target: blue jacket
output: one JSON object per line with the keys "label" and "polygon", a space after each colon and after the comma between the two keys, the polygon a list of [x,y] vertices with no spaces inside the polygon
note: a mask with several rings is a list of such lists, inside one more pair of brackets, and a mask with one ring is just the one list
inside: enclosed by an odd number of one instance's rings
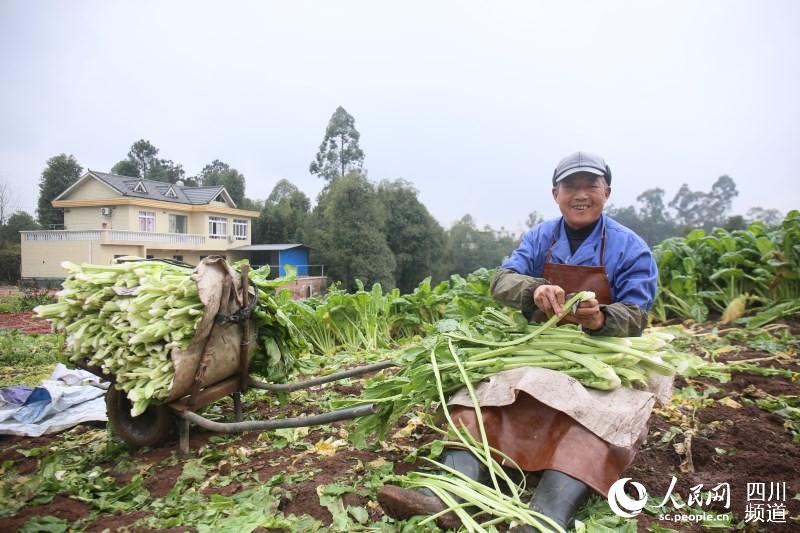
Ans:
{"label": "blue jacket", "polygon": [[631,230],[605,215],[601,215],[601,221],[572,256],[562,217],[543,222],[526,232],[518,248],[502,263],[502,267],[524,275],[542,278],[546,254],[558,232],[558,239],[552,249],[551,263],[587,266],[599,266],[599,259],[602,229],[606,228],[605,265],[611,287],[613,301],[637,305],[645,311],[649,311],[655,299],[658,279],[657,265],[647,244]]}

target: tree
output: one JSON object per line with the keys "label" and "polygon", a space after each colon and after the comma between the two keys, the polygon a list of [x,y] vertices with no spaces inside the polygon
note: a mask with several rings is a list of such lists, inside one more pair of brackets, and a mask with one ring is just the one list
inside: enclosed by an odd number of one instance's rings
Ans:
{"label": "tree", "polygon": [[448,234],[448,239],[451,259],[450,272],[465,275],[479,268],[494,268],[500,265],[505,258],[509,256],[518,243],[510,237],[497,237],[496,232],[487,226],[482,230],[477,229],[474,218],[468,214],[450,227]]}
{"label": "tree", "polygon": [[393,273],[395,266],[394,256],[387,244],[384,230],[386,219],[386,213],[373,185],[359,172],[352,172],[333,181],[320,195],[314,214],[312,244],[320,261],[326,265],[326,271],[332,279],[341,281],[349,291],[355,288],[355,280],[359,279],[368,286],[376,282],[380,283],[385,290],[394,287]]}
{"label": "tree", "polygon": [[275,186],[265,202],[258,220],[256,221],[254,236],[257,243],[304,243],[305,231],[310,214],[310,199],[293,184],[285,179],[281,179]]}
{"label": "tree", "polygon": [[409,293],[426,277],[431,276],[435,279],[442,279],[445,273],[446,265],[445,233],[443,229],[418,199],[418,191],[407,181],[400,179],[394,181],[384,180],[378,185],[377,192],[387,216],[385,231],[387,243],[394,256],[395,262],[394,278],[397,286],[403,293]]}
{"label": "tree", "polygon": [[662,223],[667,220],[666,213],[666,209],[664,203],[664,197],[665,191],[660,188],[647,189],[635,199],[644,205],[640,208],[641,217],[646,220],[652,223]]}
{"label": "tree", "polygon": [[531,228],[543,222],[544,222],[544,217],[535,210],[528,214],[526,221],[526,227]]}
{"label": "tree", "polygon": [[701,228],[709,230],[724,223],[726,214],[730,208],[734,197],[738,195],[734,180],[726,175],[719,177],[713,185],[709,193],[691,191],[687,184],[683,184],[673,199],[668,205],[676,210],[676,221],[686,228]]}
{"label": "tree", "polygon": [[112,167],[111,172],[122,175],[151,180],[173,183],[184,179],[185,173],[181,165],[170,160],[158,158],[159,149],[147,140],[141,139],[131,146],[126,159],[118,162]]}
{"label": "tree", "polygon": [[63,210],[52,207],[51,202],[79,179],[82,169],[75,158],[62,153],[49,159],[47,165],[40,178],[37,217],[38,223],[44,228],[49,229],[55,226],[63,226],[64,220]]}
{"label": "tree", "polygon": [[9,217],[4,225],[0,226],[0,244],[7,245],[20,245],[20,231],[27,231],[40,229],[34,218],[29,213],[20,210],[16,212]]}
{"label": "tree", "polygon": [[225,187],[228,193],[236,204],[241,207],[244,201],[245,187],[245,177],[237,170],[226,163],[216,159],[204,167],[196,179],[199,184],[203,186],[212,186],[221,185]]}
{"label": "tree", "polygon": [[761,207],[753,207],[746,212],[746,221],[751,222],[758,220],[762,221],[766,226],[776,226],[780,224],[784,218],[782,214],[779,210],[770,208],[769,210]]}
{"label": "tree", "polygon": [[127,176],[137,178],[141,178],[140,172],[138,167],[136,163],[128,159],[120,161],[113,166],[110,171],[111,173],[123,176]]}
{"label": "tree", "polygon": [[11,188],[7,183],[0,181],[0,226],[2,226],[6,223],[6,219],[16,210],[17,204],[16,196]]}
{"label": "tree", "polygon": [[315,160],[311,162],[309,169],[311,173],[328,180],[329,182],[350,172],[360,172],[363,166],[364,154],[359,145],[360,134],[355,128],[355,120],[343,107],[339,106],[330,118],[323,141],[319,148]]}
{"label": "tree", "polygon": [[181,164],[175,164],[173,161],[164,159],[158,159],[153,164],[150,170],[146,175],[145,179],[171,183],[175,183],[180,180],[185,182],[185,172]]}

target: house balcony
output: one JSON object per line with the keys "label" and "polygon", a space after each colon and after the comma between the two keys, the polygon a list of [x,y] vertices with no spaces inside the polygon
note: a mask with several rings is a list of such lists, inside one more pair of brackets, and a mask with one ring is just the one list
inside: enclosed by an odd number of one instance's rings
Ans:
{"label": "house balcony", "polygon": [[105,229],[99,230],[51,230],[25,231],[21,232],[23,241],[48,241],[52,242],[75,241],[94,241],[101,245],[144,245],[150,248],[158,248],[200,250],[225,250],[249,244],[249,240],[238,239],[231,236],[204,235],[200,234],[163,233]]}

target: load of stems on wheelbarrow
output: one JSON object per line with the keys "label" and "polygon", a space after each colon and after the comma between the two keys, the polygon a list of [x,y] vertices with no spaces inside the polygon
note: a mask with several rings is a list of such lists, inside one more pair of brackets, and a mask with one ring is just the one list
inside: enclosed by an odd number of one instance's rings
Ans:
{"label": "load of stems on wheelbarrow", "polygon": [[[257,300],[249,282],[250,265],[242,264],[239,276],[222,260],[216,262],[204,260],[198,268],[206,268],[197,281],[207,312],[191,345],[185,350],[174,350],[172,357],[176,369],[170,396],[162,401],[151,401],[141,413],[133,414],[131,401],[125,392],[112,385],[107,394],[107,412],[112,431],[128,444],[135,446],[156,446],[171,440],[178,428],[180,449],[184,454],[189,452],[189,433],[191,424],[216,432],[233,433],[320,425],[367,415],[374,411],[373,405],[362,405],[311,416],[263,420],[243,421],[241,400],[243,392],[250,388],[276,393],[286,393],[377,371],[393,366],[392,360],[368,365],[296,383],[266,383],[250,374],[250,356],[255,340],[251,317]],[[235,421],[219,422],[203,417],[198,411],[226,396],[233,396]],[[116,378],[83,360],[77,365],[113,383]]]}

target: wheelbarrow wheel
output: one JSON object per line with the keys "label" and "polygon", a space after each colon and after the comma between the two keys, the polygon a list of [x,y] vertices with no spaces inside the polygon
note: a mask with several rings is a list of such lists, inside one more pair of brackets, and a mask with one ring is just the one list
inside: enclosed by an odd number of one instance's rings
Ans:
{"label": "wheelbarrow wheel", "polygon": [[150,405],[144,413],[135,417],[131,416],[131,409],[132,405],[125,392],[118,390],[112,386],[106,394],[106,401],[108,418],[113,432],[128,444],[137,447],[154,447],[164,443],[174,436],[176,428],[176,420],[170,409],[162,405]]}

